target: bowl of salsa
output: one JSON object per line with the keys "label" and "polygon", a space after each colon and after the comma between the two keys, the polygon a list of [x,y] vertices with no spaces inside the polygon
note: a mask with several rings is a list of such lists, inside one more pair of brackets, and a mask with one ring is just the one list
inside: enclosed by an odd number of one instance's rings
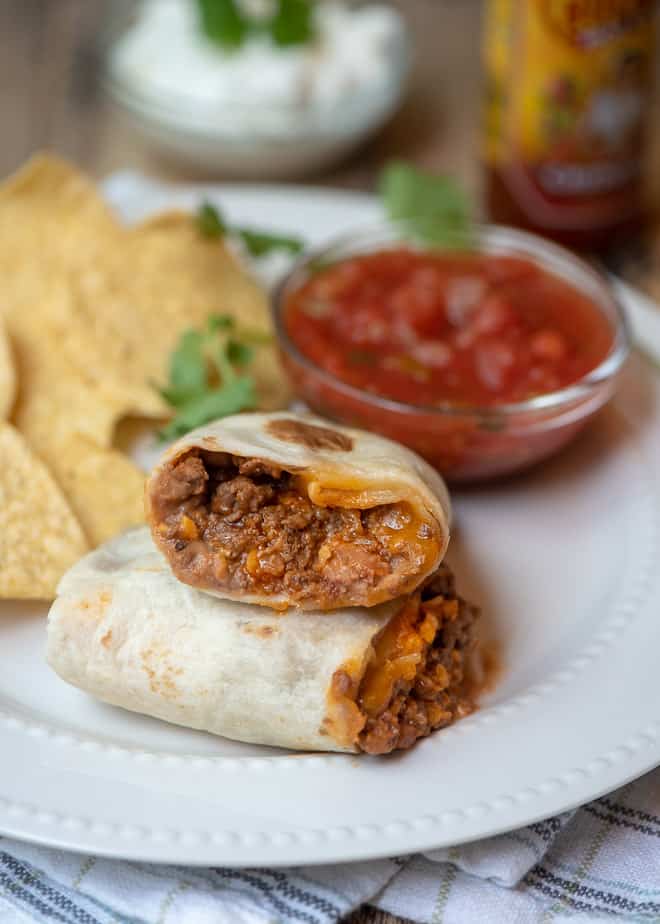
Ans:
{"label": "bowl of salsa", "polygon": [[281,284],[274,298],[274,316],[284,362],[298,395],[316,412],[345,423],[376,431],[418,451],[452,481],[480,480],[519,471],[551,455],[572,439],[610,398],[630,347],[624,317],[606,277],[570,252],[527,232],[499,226],[478,226],[465,241],[447,248],[419,244],[403,227],[387,226],[349,235],[303,258]]}

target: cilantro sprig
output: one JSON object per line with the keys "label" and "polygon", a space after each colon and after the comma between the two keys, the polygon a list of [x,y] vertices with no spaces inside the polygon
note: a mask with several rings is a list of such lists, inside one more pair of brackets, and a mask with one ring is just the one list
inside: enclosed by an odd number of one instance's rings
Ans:
{"label": "cilantro sprig", "polygon": [[255,407],[257,402],[254,377],[247,371],[254,358],[256,346],[270,342],[271,338],[269,334],[238,327],[233,318],[225,315],[211,315],[202,331],[191,329],[184,332],[170,358],[169,379],[166,386],[157,390],[174,411],[172,419],[158,434],[162,440],[174,439],[209,421]]}
{"label": "cilantro sprig", "polygon": [[305,44],[314,38],[315,32],[313,17],[313,3],[309,0],[279,0],[276,12],[269,25],[269,30],[275,43],[282,47]]}
{"label": "cilantro sprig", "polygon": [[242,241],[250,255],[257,258],[264,256],[273,251],[282,250],[295,255],[303,251],[304,245],[299,238],[228,225],[220,211],[209,202],[203,202],[197,213],[197,222],[199,230],[205,237],[221,239],[228,235],[237,237]]}
{"label": "cilantro sprig", "polygon": [[424,243],[438,246],[469,245],[472,227],[472,219],[469,197],[459,183],[451,176],[428,173],[402,161],[395,161],[387,166],[381,174],[379,191],[389,218],[404,225]]}
{"label": "cilantro sprig", "polygon": [[257,17],[246,12],[239,0],[197,0],[201,28],[206,37],[226,50],[239,49],[250,35],[261,34],[269,34],[274,43],[282,47],[305,44],[313,40],[317,34],[314,19],[314,0],[275,0],[273,14],[267,17]]}
{"label": "cilantro sprig", "polygon": [[203,32],[211,41],[227,50],[239,48],[244,42],[249,32],[248,23],[234,0],[197,0],[201,27]]}

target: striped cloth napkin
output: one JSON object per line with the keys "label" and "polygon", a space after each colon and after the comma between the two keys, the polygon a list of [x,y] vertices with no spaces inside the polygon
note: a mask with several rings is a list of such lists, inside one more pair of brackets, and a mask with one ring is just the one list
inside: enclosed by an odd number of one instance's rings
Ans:
{"label": "striped cloth napkin", "polygon": [[577,810],[514,832],[475,843],[416,856],[341,866],[310,867],[285,870],[170,867],[105,860],[58,851],[0,838],[0,923],[57,922],[64,924],[325,924],[339,921],[364,902],[417,922],[461,924],[476,922],[516,924],[611,921],[615,914],[628,921],[660,921],[660,768],[640,780]]}

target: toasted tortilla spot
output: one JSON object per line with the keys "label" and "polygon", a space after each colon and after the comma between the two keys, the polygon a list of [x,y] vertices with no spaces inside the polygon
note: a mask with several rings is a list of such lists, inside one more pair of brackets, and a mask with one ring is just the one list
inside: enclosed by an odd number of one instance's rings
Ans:
{"label": "toasted tortilla spot", "polygon": [[279,627],[269,625],[257,626],[247,622],[242,628],[244,633],[247,634],[255,635],[261,638],[268,638],[279,632]]}
{"label": "toasted tortilla spot", "polygon": [[83,597],[78,604],[78,609],[84,613],[87,618],[92,618],[97,622],[101,620],[105,614],[105,611],[112,599],[112,592],[108,590],[104,590],[99,593],[90,597]]}
{"label": "toasted tortilla spot", "polygon": [[174,669],[165,659],[172,653],[169,649],[157,650],[153,648],[142,650],[141,655],[142,666],[149,680],[149,686],[152,692],[166,699],[175,700],[181,692],[174,679],[183,673],[181,668]]}
{"label": "toasted tortilla spot", "polygon": [[109,630],[101,637],[100,642],[104,648],[109,649],[111,645],[112,641],[112,630]]}
{"label": "toasted tortilla spot", "polygon": [[266,427],[267,432],[274,437],[286,442],[298,443],[312,450],[326,450],[348,452],[353,449],[353,440],[346,434],[330,428],[306,423],[292,419],[277,419],[267,422]]}

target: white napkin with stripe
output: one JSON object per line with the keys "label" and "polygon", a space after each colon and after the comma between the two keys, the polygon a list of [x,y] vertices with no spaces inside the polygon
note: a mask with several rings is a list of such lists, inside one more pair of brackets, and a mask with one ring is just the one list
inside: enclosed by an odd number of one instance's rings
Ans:
{"label": "white napkin with stripe", "polygon": [[355,864],[288,869],[201,869],[132,863],[81,856],[0,838],[0,924],[58,921],[62,924],[275,924],[332,924],[366,902],[399,916],[427,924],[465,924],[473,922],[520,924],[611,921],[614,914],[628,921],[660,921],[660,769],[641,779],[576,811],[484,841],[412,857]]}

